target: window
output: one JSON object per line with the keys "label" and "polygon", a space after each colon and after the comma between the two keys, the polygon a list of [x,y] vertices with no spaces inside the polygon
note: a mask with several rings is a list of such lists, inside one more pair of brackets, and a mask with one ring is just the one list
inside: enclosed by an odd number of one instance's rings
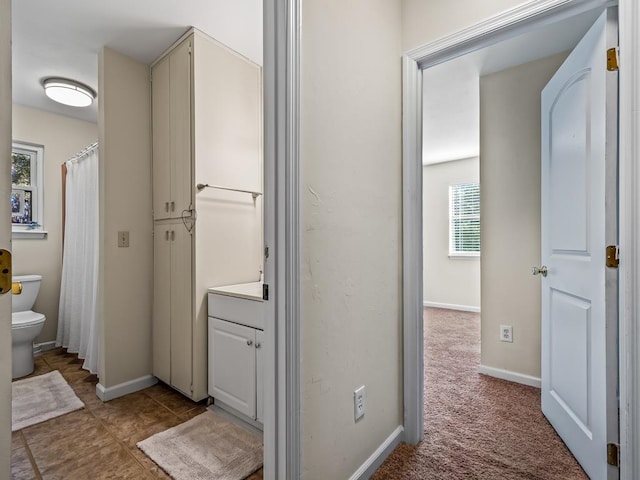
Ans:
{"label": "window", "polygon": [[449,207],[450,229],[449,256],[480,256],[480,194],[479,183],[463,183],[449,186]]}
{"label": "window", "polygon": [[11,168],[12,188],[10,197],[12,229],[14,234],[37,235],[44,236],[43,224],[43,147],[39,146],[14,142],[12,146],[12,157]]}

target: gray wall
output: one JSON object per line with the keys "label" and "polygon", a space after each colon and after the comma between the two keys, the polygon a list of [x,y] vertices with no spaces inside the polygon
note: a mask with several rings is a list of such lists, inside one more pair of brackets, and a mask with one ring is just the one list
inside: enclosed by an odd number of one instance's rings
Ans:
{"label": "gray wall", "polygon": [[[101,329],[101,361],[99,375],[101,385],[107,388],[151,374],[151,323],[153,272],[153,258],[152,215],[150,93],[149,70],[147,66],[108,48],[103,48],[99,60],[99,78],[100,192],[100,257],[99,310]],[[117,231],[130,231],[130,248],[117,248]]]}
{"label": "gray wall", "polygon": [[[482,294],[481,361],[483,366],[497,368],[540,378],[540,279],[531,275],[531,268],[540,264],[540,92],[568,54],[562,53],[480,78],[480,179],[482,187],[481,199],[481,240],[482,244],[481,273]],[[500,324],[513,325],[513,343],[500,342],[499,337]]]}
{"label": "gray wall", "polygon": [[480,306],[480,257],[449,257],[449,186],[453,184],[479,182],[479,158],[475,157],[430,165],[423,167],[423,299],[426,304],[448,308],[464,308],[479,310]]}
{"label": "gray wall", "polygon": [[[302,172],[301,185],[302,207],[302,425],[303,479],[348,479],[403,421],[402,372],[401,245],[401,6],[400,0],[307,0],[302,8]],[[360,385],[365,385],[367,408],[364,418],[354,422],[353,393]]]}

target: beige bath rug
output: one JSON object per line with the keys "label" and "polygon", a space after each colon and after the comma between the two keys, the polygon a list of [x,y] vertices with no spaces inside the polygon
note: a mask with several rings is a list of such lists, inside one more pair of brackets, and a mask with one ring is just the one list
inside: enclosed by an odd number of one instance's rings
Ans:
{"label": "beige bath rug", "polygon": [[12,431],[16,431],[85,407],[83,402],[79,399],[58,370],[49,373],[13,382],[12,387]]}
{"label": "beige bath rug", "polygon": [[137,446],[175,480],[242,480],[259,469],[262,465],[263,458],[261,438],[211,411],[207,411],[180,425],[154,435],[138,443]]}

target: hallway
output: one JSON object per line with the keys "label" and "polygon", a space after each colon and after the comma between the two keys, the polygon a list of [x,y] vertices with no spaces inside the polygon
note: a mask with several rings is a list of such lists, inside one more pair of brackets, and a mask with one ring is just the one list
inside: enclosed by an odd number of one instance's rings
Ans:
{"label": "hallway", "polygon": [[424,308],[425,355],[425,438],[419,446],[400,445],[389,457],[372,478],[376,480],[389,479],[416,479],[449,480],[453,479],[548,480],[575,480],[588,478],[540,411],[540,389],[485,376],[478,373],[480,358],[480,314],[432,308]]}

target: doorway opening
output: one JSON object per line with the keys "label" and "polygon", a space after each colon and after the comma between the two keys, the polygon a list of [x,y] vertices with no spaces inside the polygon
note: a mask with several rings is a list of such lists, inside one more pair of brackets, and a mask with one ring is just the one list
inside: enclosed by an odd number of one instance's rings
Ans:
{"label": "doorway opening", "polygon": [[[515,141],[514,136],[504,131],[493,133],[503,137],[504,143],[514,141],[511,161],[501,159],[502,165],[496,161],[506,153],[499,148],[489,149],[487,141],[481,141],[484,150],[480,152],[480,179],[483,207],[482,286],[482,337],[481,372],[533,386],[540,377],[540,360],[527,355],[525,350],[540,353],[539,338],[539,282],[531,276],[531,267],[539,265],[540,251],[540,220],[521,207],[529,195],[518,183],[510,180],[522,165],[517,162],[527,148]],[[506,97],[508,92],[498,77],[498,72],[519,68],[527,70],[522,64],[541,62],[572,48],[570,36],[576,34],[579,39],[599,12],[587,12],[564,20],[559,32],[552,33],[548,30],[561,24],[528,29],[528,33],[493,46],[493,52],[486,49],[476,51],[472,55],[479,55],[478,73],[486,79],[492,77],[483,87],[489,98],[492,89]],[[537,294],[538,324],[531,327],[530,323],[513,324],[523,312],[528,315],[529,311],[524,304],[530,298],[526,295],[510,295],[509,286],[518,289],[518,280],[530,282]],[[512,327],[511,335],[514,339],[535,337],[536,328],[538,333],[538,345],[514,349],[512,344],[502,351],[498,348],[503,324]],[[533,247],[534,259],[525,257],[522,239],[528,241],[530,237],[539,243]],[[534,216],[533,225],[537,225],[537,231],[520,227],[518,220]],[[434,281],[438,281],[440,273],[436,274],[425,268],[425,293],[430,278]],[[497,116],[518,108],[515,104],[505,103],[502,109],[497,109]],[[534,83],[530,74],[520,76],[520,85]],[[508,45],[519,43],[515,56],[509,57]],[[511,212],[500,211],[500,203],[511,208]],[[507,315],[507,322],[503,322],[500,316],[504,310]],[[536,105],[540,105],[540,88],[536,95]],[[512,368],[504,368],[499,362],[504,360]],[[539,153],[540,141],[539,134],[535,142]],[[547,31],[536,39],[530,35]],[[495,193],[500,192],[509,197],[505,200]],[[425,141],[424,150],[415,153],[422,154],[429,147]],[[535,169],[539,178],[540,166],[539,162]],[[581,21],[585,22],[583,31],[578,26]],[[508,216],[514,209],[519,216]],[[568,42],[562,48],[560,38]],[[418,136],[422,132],[414,131],[409,133]],[[425,88],[425,105],[429,94]],[[525,264],[523,268],[518,268],[520,260]],[[540,192],[539,181],[534,191]],[[427,395],[430,387],[425,379]],[[552,43],[558,50],[549,49]],[[495,247],[495,251],[490,254],[490,247]],[[407,427],[411,437],[411,425]],[[488,106],[496,104],[495,99]],[[494,327],[491,320],[497,321]],[[497,267],[501,261],[502,269]],[[503,66],[496,67],[502,61]]]}

